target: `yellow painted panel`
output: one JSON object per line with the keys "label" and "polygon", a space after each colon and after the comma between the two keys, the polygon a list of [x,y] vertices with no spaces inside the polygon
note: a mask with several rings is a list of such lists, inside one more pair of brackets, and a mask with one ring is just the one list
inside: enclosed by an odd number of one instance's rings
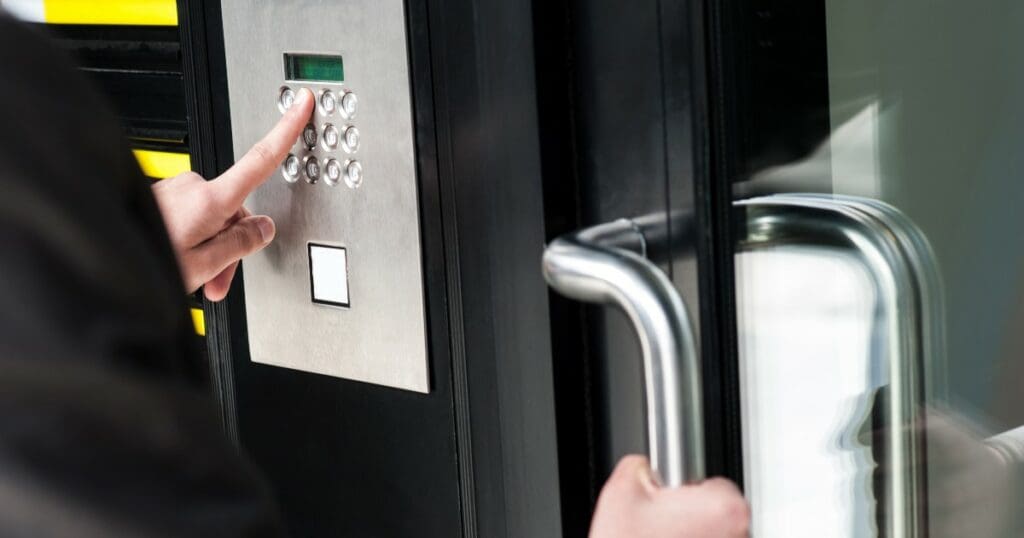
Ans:
{"label": "yellow painted panel", "polygon": [[59,24],[99,24],[122,25],[150,25],[173,26],[178,25],[176,0],[44,0],[45,22]]}
{"label": "yellow painted panel", "polygon": [[192,319],[196,333],[201,336],[205,336],[206,333],[205,328],[205,323],[204,314],[203,310],[195,308],[191,308],[191,313]]}
{"label": "yellow painted panel", "polygon": [[150,150],[133,149],[133,152],[140,165],[145,175],[152,178],[162,179],[172,177],[184,172],[191,170],[191,164],[189,154],[156,151]]}

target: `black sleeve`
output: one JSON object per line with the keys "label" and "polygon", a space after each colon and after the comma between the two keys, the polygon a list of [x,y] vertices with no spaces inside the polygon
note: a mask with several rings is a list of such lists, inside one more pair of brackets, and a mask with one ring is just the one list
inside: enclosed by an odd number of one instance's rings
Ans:
{"label": "black sleeve", "polygon": [[150,189],[128,149],[110,107],[71,64],[69,60],[33,30],[0,14],[0,536],[274,536],[280,533],[273,503],[265,486],[221,434],[205,386],[205,370],[193,348],[182,282]]}

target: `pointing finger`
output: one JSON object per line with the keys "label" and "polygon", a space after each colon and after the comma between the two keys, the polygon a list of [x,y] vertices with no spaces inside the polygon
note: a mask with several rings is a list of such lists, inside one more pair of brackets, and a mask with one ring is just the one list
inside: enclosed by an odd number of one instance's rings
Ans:
{"label": "pointing finger", "polygon": [[241,205],[249,194],[264,182],[281,164],[303,129],[308,124],[314,105],[314,97],[310,90],[304,88],[299,90],[292,105],[277,124],[263,139],[258,142],[233,166],[212,182],[215,198],[227,212],[232,213]]}

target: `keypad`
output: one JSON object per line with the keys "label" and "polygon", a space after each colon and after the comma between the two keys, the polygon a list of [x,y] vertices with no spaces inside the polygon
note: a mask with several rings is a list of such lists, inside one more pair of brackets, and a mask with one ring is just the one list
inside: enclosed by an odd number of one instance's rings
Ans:
{"label": "keypad", "polygon": [[360,137],[358,129],[353,126],[348,126],[345,131],[344,136],[344,150],[349,153],[354,153],[359,149]]}
{"label": "keypad", "polygon": [[306,181],[311,184],[316,184],[320,177],[320,164],[318,160],[314,155],[306,156],[304,168]]}
{"label": "keypad", "polygon": [[[363,168],[357,157],[361,142],[360,132],[353,122],[358,110],[358,98],[354,92],[339,85],[334,88],[308,87],[317,97],[315,111],[303,130],[292,151],[281,165],[282,175],[286,182],[295,183],[302,176],[309,185],[317,184],[322,177],[324,183],[332,187],[343,183],[352,189],[360,187],[363,181]],[[282,114],[294,104],[299,87],[282,86],[277,97],[278,107]],[[346,155],[346,159],[340,159],[339,153]]]}
{"label": "keypad", "polygon": [[293,183],[297,181],[301,172],[301,166],[299,158],[293,154],[289,154],[282,167],[282,173],[285,179],[289,183]]}
{"label": "keypad", "polygon": [[346,185],[353,189],[357,188],[362,184],[363,178],[363,173],[362,166],[358,161],[352,160],[347,160],[345,167],[344,176]]}
{"label": "keypad", "polygon": [[281,91],[279,97],[278,104],[279,108],[282,113],[286,111],[293,103],[295,98],[295,94],[293,90],[287,87],[283,87]]}
{"label": "keypad", "polygon": [[324,126],[323,136],[322,138],[324,149],[329,151],[337,149],[340,136],[336,127],[330,123]]}
{"label": "keypad", "polygon": [[355,93],[346,90],[342,98],[342,113],[346,119],[354,119],[356,115],[358,106],[358,99]]}
{"label": "keypad", "polygon": [[305,145],[309,149],[315,148],[318,138],[316,126],[312,124],[308,124],[304,129],[302,133],[302,139]]}
{"label": "keypad", "polygon": [[336,186],[341,181],[343,173],[342,166],[335,158],[328,158],[324,165],[324,179],[327,184],[331,186]]}
{"label": "keypad", "polygon": [[334,113],[337,107],[337,98],[333,91],[327,89],[322,92],[319,101],[320,112],[324,115],[330,115]]}

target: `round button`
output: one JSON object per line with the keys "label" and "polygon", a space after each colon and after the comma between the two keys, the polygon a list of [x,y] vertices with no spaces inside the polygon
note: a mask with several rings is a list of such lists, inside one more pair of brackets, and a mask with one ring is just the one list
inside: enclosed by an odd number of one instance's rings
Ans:
{"label": "round button", "polygon": [[316,158],[312,156],[306,157],[304,167],[305,171],[306,181],[311,184],[315,184],[319,180],[321,171],[320,169],[320,165]]}
{"label": "round button", "polygon": [[322,142],[325,149],[330,150],[336,149],[338,145],[340,136],[336,127],[331,124],[325,124],[323,133]]}
{"label": "round button", "polygon": [[289,183],[293,183],[297,181],[301,171],[301,167],[299,159],[294,154],[289,154],[282,166],[282,173],[285,180]]}
{"label": "round button", "polygon": [[330,158],[324,162],[324,176],[325,182],[330,186],[336,186],[340,181],[343,174],[342,166],[336,159]]}
{"label": "round button", "polygon": [[347,186],[353,189],[357,188],[361,185],[363,178],[363,172],[361,164],[357,161],[353,160],[346,161],[344,177]]}
{"label": "round button", "polygon": [[329,90],[324,90],[320,97],[320,109],[322,114],[327,115],[333,114],[337,107],[337,98],[333,91]]}
{"label": "round button", "polygon": [[344,149],[348,152],[354,152],[358,150],[360,143],[360,134],[357,128],[353,126],[350,126],[345,129],[344,136]]}
{"label": "round button", "polygon": [[346,91],[343,96],[341,102],[342,111],[346,118],[352,118],[356,115],[358,106],[358,97],[352,92]]}
{"label": "round button", "polygon": [[293,105],[296,96],[294,91],[288,87],[283,87],[280,92],[278,102],[279,109],[283,113]]}
{"label": "round button", "polygon": [[312,124],[307,124],[303,131],[302,136],[303,142],[307,148],[312,149],[314,148],[317,142],[318,137],[316,127]]}

